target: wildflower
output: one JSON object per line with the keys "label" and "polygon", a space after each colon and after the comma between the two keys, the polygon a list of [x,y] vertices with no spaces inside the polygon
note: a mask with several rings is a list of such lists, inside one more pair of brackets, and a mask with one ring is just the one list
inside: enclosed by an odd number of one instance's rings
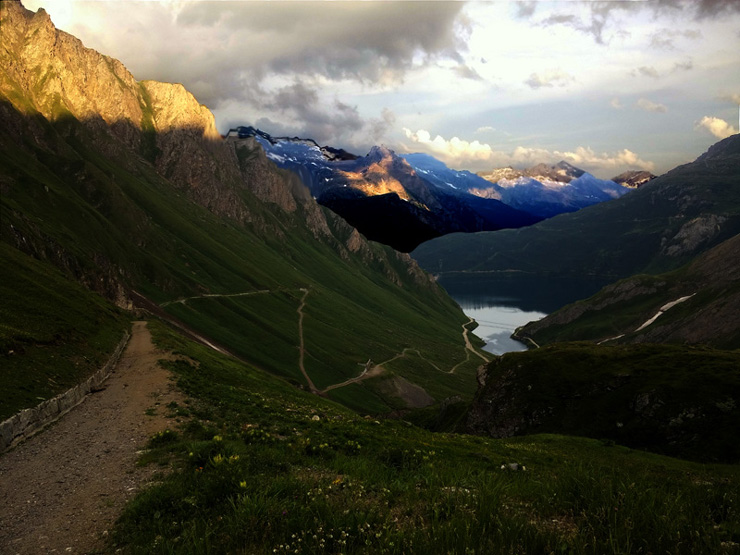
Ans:
{"label": "wildflower", "polygon": [[247,487],[247,483],[246,480],[239,482],[240,489],[241,488],[245,488]]}
{"label": "wildflower", "polygon": [[217,442],[221,442],[223,440],[222,436],[218,435],[214,435],[216,436],[213,436],[213,441]]}
{"label": "wildflower", "polygon": [[213,458],[213,463],[216,465],[218,465],[222,463],[224,459],[222,455],[220,453]]}

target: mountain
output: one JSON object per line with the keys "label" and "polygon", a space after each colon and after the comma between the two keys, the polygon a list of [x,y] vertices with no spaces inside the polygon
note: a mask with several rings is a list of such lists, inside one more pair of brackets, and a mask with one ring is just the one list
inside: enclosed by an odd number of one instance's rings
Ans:
{"label": "mountain", "polygon": [[160,317],[192,337],[290,381],[293,385],[324,395],[363,412],[381,413],[409,406],[439,402],[454,395],[472,396],[476,366],[466,346],[465,316],[445,292],[406,255],[368,241],[336,215],[318,205],[296,174],[275,167],[255,139],[225,140],[217,132],[212,114],[181,85],[136,80],[120,62],[87,48],[76,38],[55,28],[43,8],[33,14],[16,1],[2,2],[0,28],[0,233],[3,274],[0,344],[15,377],[3,373],[3,390],[22,382],[26,404],[63,391],[119,341],[124,319],[134,317],[130,309]]}
{"label": "mountain", "polygon": [[647,171],[635,170],[627,171],[612,178],[612,181],[629,188],[639,188],[657,176]]}
{"label": "mountain", "polygon": [[283,168],[289,169],[297,173],[319,203],[340,215],[369,239],[381,242],[406,253],[426,240],[453,232],[471,232],[529,225],[541,219],[526,212],[508,206],[497,200],[478,198],[417,170],[404,159],[386,147],[374,146],[366,156],[357,157],[342,150],[319,146],[314,140],[288,137],[275,138],[264,132],[250,127],[239,127],[235,138],[231,133],[229,140],[238,142],[251,135],[261,144],[270,159]]}
{"label": "mountain", "polygon": [[527,228],[469,235],[451,235],[428,242],[416,249],[413,254],[422,267],[434,273],[476,272],[480,273],[523,272],[564,276],[595,276],[615,280],[639,273],[660,273],[681,267],[697,256],[740,232],[740,135],[734,135],[717,143],[695,161],[678,167],[620,198],[549,219]]}
{"label": "mountain", "polygon": [[590,340],[600,344],[645,343],[700,344],[729,349],[740,349],[740,235],[736,235],[701,255],[684,267],[669,273],[652,276],[640,275],[628,278],[606,287],[593,297],[565,307],[541,320],[529,324],[517,330],[516,335],[523,340],[531,340],[541,345],[557,341]]}
{"label": "mountain", "polygon": [[486,198],[496,198],[513,207],[538,215],[544,219],[566,212],[572,212],[602,202],[620,197],[631,190],[613,180],[602,180],[564,161],[552,166],[540,164],[526,170],[516,170],[510,167],[497,169],[487,172],[478,172],[481,179],[487,182],[468,189],[470,193]]}

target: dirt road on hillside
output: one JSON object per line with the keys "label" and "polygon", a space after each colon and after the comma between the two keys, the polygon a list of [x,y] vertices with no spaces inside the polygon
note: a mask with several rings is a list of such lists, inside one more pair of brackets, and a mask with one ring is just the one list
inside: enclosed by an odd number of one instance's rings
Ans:
{"label": "dirt road on hillside", "polygon": [[170,379],[170,373],[159,366],[157,361],[168,356],[155,348],[145,322],[134,322],[131,339],[118,364],[100,392],[93,394],[59,421],[0,457],[0,554],[73,553],[89,553],[102,547],[106,535],[125,504],[151,477],[157,468],[136,468],[137,452],[155,432],[174,427],[176,423],[165,416],[167,404],[173,401],[183,404],[183,398]]}

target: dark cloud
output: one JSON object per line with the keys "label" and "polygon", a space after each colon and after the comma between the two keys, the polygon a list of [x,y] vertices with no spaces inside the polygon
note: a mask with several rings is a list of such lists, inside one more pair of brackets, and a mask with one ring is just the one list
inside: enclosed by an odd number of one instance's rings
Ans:
{"label": "dark cloud", "polygon": [[[244,118],[232,115],[226,119],[228,126],[233,128],[239,125],[251,124],[275,136],[296,136],[313,139],[319,143],[346,148],[354,148],[359,152],[379,142],[392,128],[396,120],[395,115],[389,108],[384,108],[378,117],[363,118],[356,107],[348,104],[336,98],[326,100],[314,86],[297,80],[292,84],[270,91],[255,90],[248,103],[242,103],[239,108],[244,114]],[[262,114],[255,120],[251,119],[253,114]]]}
{"label": "dark cloud", "polygon": [[697,18],[700,19],[717,17],[729,13],[736,12],[740,13],[740,3],[736,0],[695,0],[693,3]]}
{"label": "dark cloud", "polygon": [[693,61],[690,59],[682,62],[678,62],[674,64],[673,71],[689,71],[693,69]]}
{"label": "dark cloud", "polygon": [[177,23],[194,31],[203,27],[217,27],[230,35],[231,42],[244,46],[233,54],[246,67],[258,67],[264,71],[290,74],[321,75],[334,79],[348,78],[376,82],[380,80],[400,79],[419,56],[424,59],[447,58],[462,62],[461,52],[467,48],[465,42],[459,35],[466,25],[456,25],[463,4],[459,2],[206,2],[186,5],[178,15]]}
{"label": "dark cloud", "polygon": [[[595,41],[600,44],[608,44],[612,35],[606,36],[605,31],[617,13],[635,13],[642,10],[650,10],[655,18],[664,14],[687,13],[693,19],[698,21],[713,18],[717,18],[732,13],[740,13],[740,0],[672,0],[626,1],[609,0],[611,1],[561,3],[557,12],[538,23],[543,26],[564,25],[584,33],[592,35]],[[538,7],[537,2],[518,2],[517,17],[529,19],[534,17]],[[675,34],[670,37],[654,37],[656,47],[672,48]],[[580,10],[583,5],[587,7],[586,13],[582,15],[571,13],[574,9]],[[625,30],[617,28],[613,30],[613,36],[617,36]],[[692,31],[687,31],[685,35],[689,38],[699,38],[691,35]]]}

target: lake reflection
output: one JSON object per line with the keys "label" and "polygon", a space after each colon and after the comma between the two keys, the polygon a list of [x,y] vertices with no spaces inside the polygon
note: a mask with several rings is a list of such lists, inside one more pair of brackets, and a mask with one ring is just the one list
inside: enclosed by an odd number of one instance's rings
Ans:
{"label": "lake reflection", "polygon": [[479,324],[473,333],[485,341],[484,350],[497,355],[515,351],[523,351],[528,348],[522,343],[510,338],[515,329],[529,322],[538,320],[547,314],[543,312],[526,311],[510,306],[461,306],[465,314],[473,318]]}
{"label": "lake reflection", "polygon": [[465,314],[475,319],[479,325],[473,332],[487,343],[482,349],[498,355],[508,352],[527,350],[525,345],[510,338],[515,329],[529,322],[537,320],[567,304],[591,296],[609,281],[607,280],[557,278],[515,274],[494,277],[465,274],[453,276],[447,275],[440,276],[439,282],[462,308]]}

